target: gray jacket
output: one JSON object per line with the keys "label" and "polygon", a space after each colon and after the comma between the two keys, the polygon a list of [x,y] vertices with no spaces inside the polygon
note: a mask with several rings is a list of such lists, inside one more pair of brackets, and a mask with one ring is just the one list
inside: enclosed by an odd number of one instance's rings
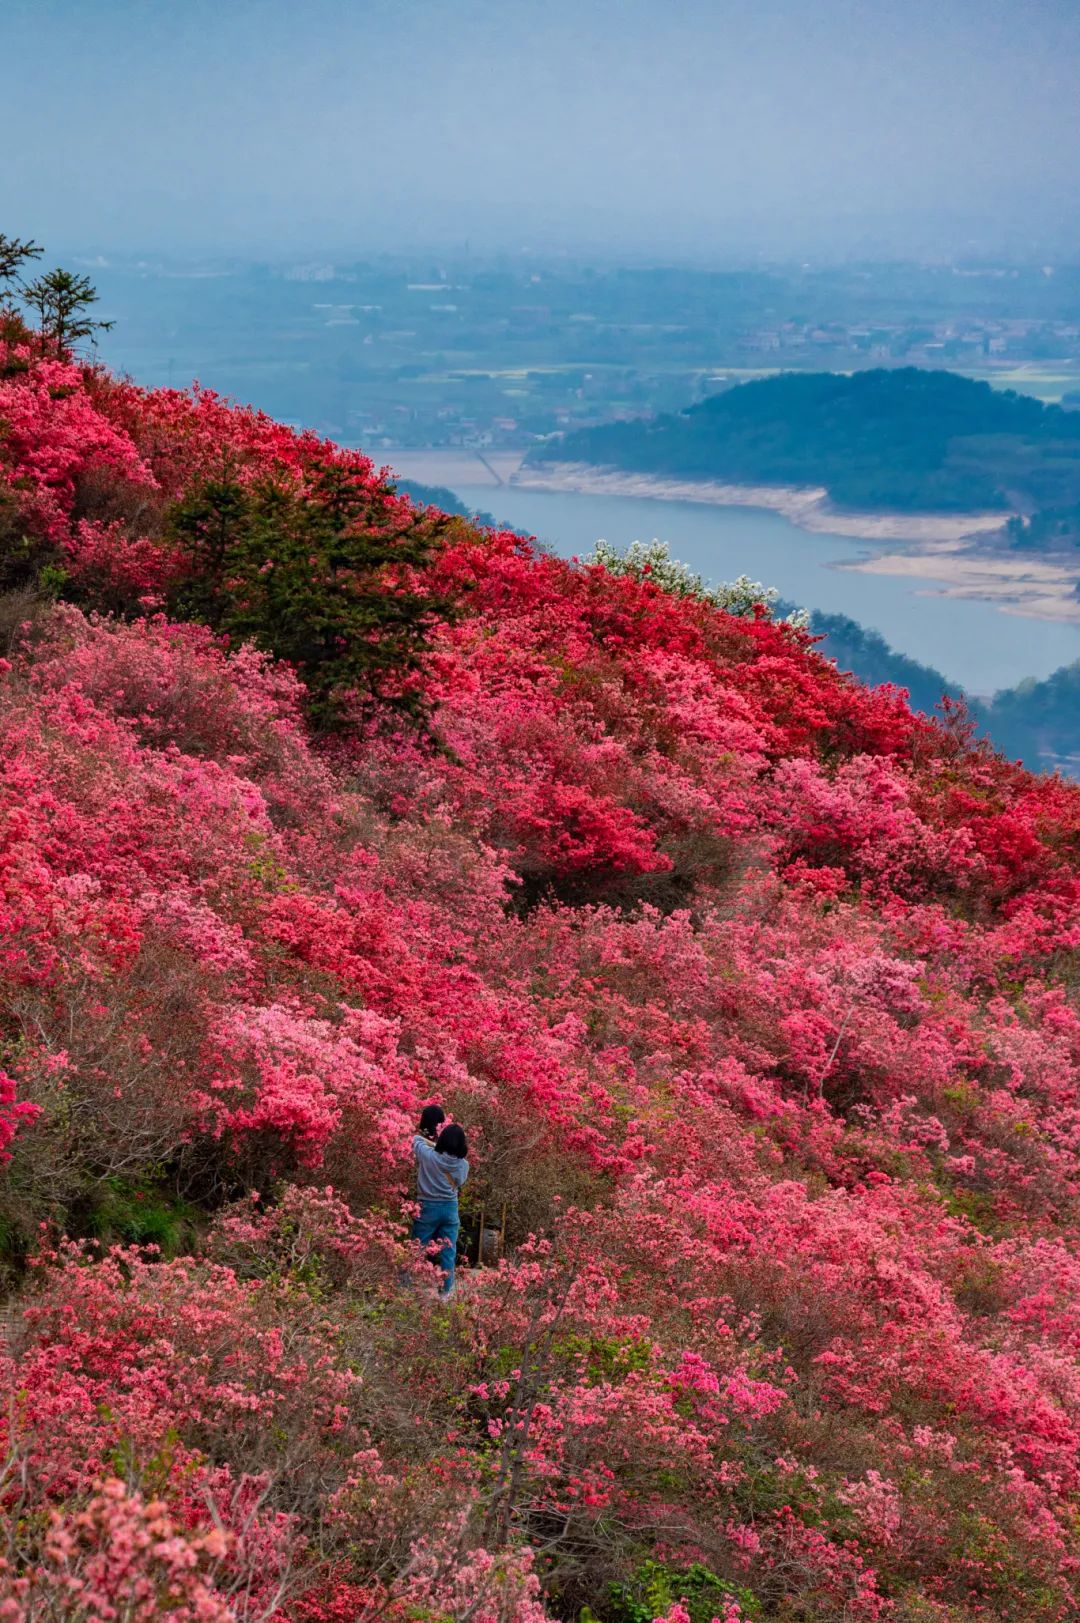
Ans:
{"label": "gray jacket", "polygon": [[417,1165],[417,1192],[420,1201],[436,1201],[457,1200],[458,1190],[467,1180],[469,1169],[468,1160],[437,1152],[433,1145],[420,1133],[413,1136],[413,1150]]}

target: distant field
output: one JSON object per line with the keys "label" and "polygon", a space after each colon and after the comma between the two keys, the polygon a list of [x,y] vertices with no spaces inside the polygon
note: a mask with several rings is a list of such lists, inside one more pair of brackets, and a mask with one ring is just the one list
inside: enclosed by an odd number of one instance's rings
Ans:
{"label": "distant field", "polygon": [[963,375],[988,383],[996,389],[1012,389],[1039,399],[1048,404],[1058,404],[1066,393],[1080,389],[1080,366],[1067,361],[1040,363],[1025,363],[1005,370],[997,368],[956,367]]}

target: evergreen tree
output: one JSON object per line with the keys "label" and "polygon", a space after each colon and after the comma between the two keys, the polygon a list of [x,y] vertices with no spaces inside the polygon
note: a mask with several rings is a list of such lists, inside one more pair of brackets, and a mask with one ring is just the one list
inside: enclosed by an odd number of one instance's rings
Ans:
{"label": "evergreen tree", "polygon": [[306,682],[314,721],[331,727],[358,701],[380,703],[418,718],[425,712],[415,680],[422,668],[433,626],[451,613],[449,600],[426,591],[421,578],[447,528],[459,521],[442,516],[411,515],[403,522],[395,511],[389,490],[366,484],[347,468],[330,463],[314,469],[304,490],[274,479],[242,485],[228,467],[175,508],[169,528],[189,557],[188,577],[175,595],[174,608],[291,662]]}
{"label": "evergreen tree", "polygon": [[60,352],[99,332],[111,329],[113,322],[91,317],[88,312],[99,296],[89,278],[58,268],[43,275],[23,288],[23,300],[37,315],[43,351],[51,345]]}
{"label": "evergreen tree", "polygon": [[42,248],[31,240],[24,241],[17,238],[10,238],[0,232],[0,287],[4,287],[17,279],[23,267],[28,261],[38,258],[43,252]]}

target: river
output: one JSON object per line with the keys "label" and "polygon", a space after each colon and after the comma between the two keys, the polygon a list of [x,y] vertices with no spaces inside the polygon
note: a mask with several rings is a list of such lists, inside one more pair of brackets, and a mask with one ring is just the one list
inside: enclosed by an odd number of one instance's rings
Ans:
{"label": "river", "polygon": [[[1015,616],[985,602],[938,596],[935,583],[863,573],[834,566],[868,555],[869,543],[801,530],[779,514],[759,509],[721,507],[659,499],[526,490],[514,486],[455,482],[454,491],[467,506],[492,513],[497,520],[535,535],[563,557],[587,553],[599,536],[621,547],[637,539],[667,541],[672,555],[713,583],[743,574],[779,589],[783,597],[809,608],[842,613],[877,631],[897,650],[936,668],[974,695],[986,695],[1030,676],[1041,678],[1080,657],[1080,626]],[[419,466],[413,474],[408,454],[394,458],[404,476],[422,477]]]}

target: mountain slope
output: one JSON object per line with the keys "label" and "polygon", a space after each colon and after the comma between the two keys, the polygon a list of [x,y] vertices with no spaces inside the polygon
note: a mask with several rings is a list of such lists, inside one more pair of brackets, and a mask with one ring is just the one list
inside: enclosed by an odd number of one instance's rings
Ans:
{"label": "mountain slope", "polygon": [[[990,700],[966,700],[962,689],[934,668],[919,663],[890,647],[879,633],[843,615],[811,610],[809,626],[818,640],[818,651],[868,685],[886,684],[904,689],[914,710],[932,716],[944,700],[966,701],[980,732],[997,750],[1035,770],[1059,770],[1076,779],[1080,758],[1080,666],[1076,663],[1061,667],[1041,682],[1030,678],[1009,689],[999,690]],[[776,605],[777,614],[789,614],[796,605],[780,600]]]}
{"label": "mountain slope", "polygon": [[[41,361],[16,336],[0,384],[5,656],[0,673],[0,1230],[11,1297],[0,1361],[6,1528],[0,1548],[0,1616],[175,1618],[566,1620],[1057,1620],[1075,1615],[1080,1384],[1077,1377],[1079,790],[1027,774],[829,666],[797,630],[537,553],[519,537],[448,519],[427,550],[387,562],[381,551],[429,520],[385,488],[369,463],[203,394],[149,393],[59,359]],[[176,512],[223,486],[261,492],[265,560],[223,541],[217,612],[256,614],[300,535],[327,533],[328,468],[365,499],[311,563],[319,612],[363,590],[376,645],[405,599],[434,605],[407,681],[423,700],[421,725],[331,661],[308,668],[335,701],[331,725],[298,671],[273,658],[274,616],[253,618],[263,649],[173,616],[193,584]],[[402,1223],[411,1122],[433,1096],[467,1126],[473,1146],[468,1221],[506,1231],[505,1261],[472,1273],[449,1309],[430,1303]]]}

